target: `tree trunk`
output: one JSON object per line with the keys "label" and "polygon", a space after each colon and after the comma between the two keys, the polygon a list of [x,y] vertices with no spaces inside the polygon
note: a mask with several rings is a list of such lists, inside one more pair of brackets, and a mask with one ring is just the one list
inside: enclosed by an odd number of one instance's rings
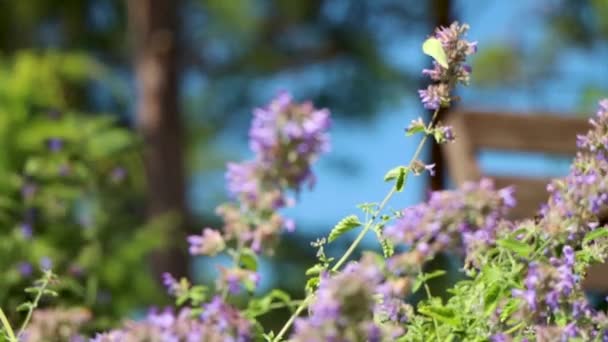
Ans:
{"label": "tree trunk", "polygon": [[148,218],[154,219],[166,214],[175,213],[180,216],[180,223],[172,228],[170,246],[167,250],[153,255],[153,266],[158,277],[162,272],[169,271],[179,276],[186,275],[188,270],[187,255],[179,251],[175,246],[185,235],[182,228],[187,218],[187,207],[185,197],[185,176],[183,150],[182,146],[183,129],[181,125],[178,97],[178,67],[177,63],[178,35],[178,0],[128,0],[129,23],[133,39],[134,63],[137,88],[137,107],[136,111],[138,127],[144,139],[144,158],[148,190]]}
{"label": "tree trunk", "polygon": [[[446,175],[445,162],[439,145],[432,138],[431,153],[431,163],[434,163],[436,172],[435,176],[430,178],[430,187],[432,191],[440,190],[445,188]],[[443,26],[449,26],[452,20],[451,18],[452,12],[452,0],[433,0],[431,10],[433,14],[432,21],[434,27]],[[447,113],[448,112],[442,108],[438,114],[437,121],[444,121]]]}

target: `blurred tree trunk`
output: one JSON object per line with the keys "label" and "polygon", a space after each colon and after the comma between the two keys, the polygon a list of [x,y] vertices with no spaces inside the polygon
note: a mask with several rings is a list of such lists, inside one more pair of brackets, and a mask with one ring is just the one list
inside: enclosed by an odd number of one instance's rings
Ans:
{"label": "blurred tree trunk", "polygon": [[[432,140],[431,151],[431,163],[434,163],[436,172],[435,176],[430,178],[430,188],[434,191],[444,189],[446,185],[445,183],[446,179],[445,164],[439,144]],[[452,0],[432,0],[432,6],[431,11],[433,14],[432,21],[433,27],[444,26],[449,26],[452,20]],[[438,114],[437,121],[444,121],[447,112],[444,108]]]}
{"label": "blurred tree trunk", "polygon": [[160,252],[153,256],[154,269],[158,276],[166,270],[180,276],[186,275],[188,270],[187,255],[176,249],[174,244],[184,237],[183,227],[187,218],[187,207],[185,197],[185,176],[183,150],[183,129],[181,125],[178,97],[178,0],[128,0],[129,23],[133,41],[134,63],[137,86],[137,115],[138,127],[144,138],[144,154],[148,191],[148,218],[153,219],[165,214],[176,213],[180,218],[180,224],[172,228],[170,246],[166,251]]}

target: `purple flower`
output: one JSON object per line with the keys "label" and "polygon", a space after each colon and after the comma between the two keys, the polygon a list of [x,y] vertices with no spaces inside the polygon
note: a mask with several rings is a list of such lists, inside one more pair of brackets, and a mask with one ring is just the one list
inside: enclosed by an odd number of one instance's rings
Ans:
{"label": "purple flower", "polygon": [[445,92],[446,88],[444,87],[441,88],[437,86],[433,85],[429,85],[426,89],[422,90],[418,90],[418,93],[423,104],[426,109],[432,110],[436,110],[440,108],[442,104],[448,101],[449,95]]}
{"label": "purple flower", "polygon": [[48,138],[46,142],[47,148],[52,152],[57,152],[61,150],[63,146],[63,140],[59,138]]}
{"label": "purple flower", "polygon": [[31,200],[37,191],[37,186],[33,183],[28,181],[22,186],[21,191],[21,193],[24,200]]}
{"label": "purple flower", "polygon": [[171,295],[176,295],[176,294],[180,288],[179,282],[169,273],[165,271],[162,275],[163,284],[166,288],[168,293]]}
{"label": "purple flower", "polygon": [[206,255],[213,256],[223,251],[225,247],[225,243],[223,238],[221,234],[216,230],[209,228],[205,228],[202,233],[202,235],[192,235],[188,237],[188,241],[190,245],[189,251],[191,255]]}
{"label": "purple flower", "polygon": [[123,181],[126,177],[127,173],[126,169],[122,167],[115,167],[111,172],[110,177],[111,181],[115,183],[119,183]]}
{"label": "purple flower", "polygon": [[43,270],[49,270],[53,267],[53,263],[51,259],[48,257],[43,257],[40,261],[40,265]]}
{"label": "purple flower", "polygon": [[255,201],[259,196],[258,178],[257,176],[259,165],[254,162],[245,162],[243,163],[228,163],[227,166],[226,178],[228,190],[230,194],[236,197],[243,196],[248,200]]}
{"label": "purple flower", "polygon": [[27,277],[31,276],[33,272],[33,268],[31,264],[27,262],[20,262],[17,266],[19,272],[23,277]]}
{"label": "purple flower", "polygon": [[451,95],[452,89],[456,83],[468,84],[470,76],[471,70],[470,66],[464,64],[467,57],[477,51],[477,43],[464,40],[463,38],[468,30],[468,24],[461,25],[457,22],[453,22],[449,27],[441,27],[436,30],[434,35],[441,43],[448,60],[448,68],[445,68],[435,61],[433,63],[433,69],[424,69],[422,73],[428,76],[435,83],[430,85],[424,90],[419,90],[419,95],[425,108],[432,110],[436,110],[440,108],[449,106],[451,99]]}
{"label": "purple flower", "polygon": [[[350,262],[340,273],[333,275],[323,274],[314,300],[310,307],[310,315],[306,318],[301,318],[296,321],[295,328],[290,340],[295,342],[314,341],[345,341],[349,340],[374,341],[388,340],[399,336],[387,336],[387,332],[374,322],[372,313],[376,310],[387,317],[402,319],[401,308],[393,299],[391,287],[387,284],[382,284],[384,278],[380,269],[376,266],[371,257],[365,257],[359,262]],[[374,299],[377,294],[382,294],[384,304],[377,307]]]}
{"label": "purple flower", "polygon": [[27,239],[31,239],[31,238],[33,234],[33,230],[31,224],[27,223],[22,223],[20,226],[21,233],[24,238]]}
{"label": "purple flower", "polygon": [[424,166],[425,170],[427,170],[429,172],[430,176],[434,176],[435,174],[435,164],[429,164]]}

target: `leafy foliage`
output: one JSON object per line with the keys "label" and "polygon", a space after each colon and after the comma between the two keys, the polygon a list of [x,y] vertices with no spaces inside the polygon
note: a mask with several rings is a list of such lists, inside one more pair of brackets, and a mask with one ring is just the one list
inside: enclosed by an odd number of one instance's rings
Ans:
{"label": "leafy foliage", "polygon": [[0,306],[10,313],[23,298],[19,291],[42,266],[51,268],[63,277],[58,289],[64,302],[91,306],[99,324],[115,320],[145,302],[161,297],[145,266],[144,258],[152,249],[160,247],[166,221],[143,225],[142,209],[136,204],[142,201],[143,189],[137,139],[129,130],[119,127],[113,118],[82,113],[76,109],[81,105],[78,95],[101,69],[95,62],[81,54],[74,54],[21,52],[14,57],[0,60],[0,143],[3,147],[0,163],[0,229],[4,237],[0,243],[0,267],[5,271],[0,274]]}

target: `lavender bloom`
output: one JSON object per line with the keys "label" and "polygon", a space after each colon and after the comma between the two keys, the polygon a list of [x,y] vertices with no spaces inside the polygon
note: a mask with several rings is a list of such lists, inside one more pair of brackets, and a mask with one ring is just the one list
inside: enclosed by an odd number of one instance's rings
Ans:
{"label": "lavender bloom", "polygon": [[169,273],[165,271],[162,275],[163,285],[167,288],[167,292],[171,295],[175,295],[179,290],[181,288],[178,281]]}
{"label": "lavender bloom", "polygon": [[190,245],[189,249],[190,255],[206,255],[213,256],[219,253],[224,250],[225,244],[221,234],[217,231],[210,228],[204,228],[202,235],[192,235],[188,237],[188,241]]}
{"label": "lavender bloom", "polygon": [[183,309],[176,314],[170,308],[160,312],[152,310],[144,320],[126,322],[122,328],[97,335],[91,342],[115,342],[164,341],[177,342],[183,341],[192,342],[206,341],[213,342],[233,341],[238,342],[248,342],[253,340],[252,331],[252,324],[237,310],[217,297],[203,306],[203,313],[198,317],[194,317],[190,309]]}
{"label": "lavender bloom", "polygon": [[[374,322],[372,314],[376,305],[375,295],[378,293],[383,280],[383,275],[370,259],[364,258],[360,263],[352,262],[347,265],[342,272],[332,276],[326,274],[322,276],[314,301],[309,308],[311,312],[308,318],[297,319],[294,325],[295,329],[290,340],[295,342],[306,341],[379,341],[391,339],[394,330],[386,330],[387,326],[379,325]],[[400,318],[398,312],[387,312],[383,312],[396,319]],[[385,303],[384,310],[390,310],[391,303]],[[383,290],[386,294],[386,285]]]}
{"label": "lavender bloom", "polygon": [[286,184],[291,188],[297,191],[303,182],[311,182],[314,178],[309,165],[316,160],[318,155],[329,150],[329,140],[327,132],[331,124],[329,111],[325,109],[317,110],[308,102],[300,104],[294,103],[291,96],[286,93],[281,93],[264,109],[258,109],[254,111],[254,117],[249,134],[250,138],[250,145],[256,156],[255,160],[262,164],[267,171],[274,173],[273,178]]}
{"label": "lavender bloom", "polygon": [[[481,250],[494,243],[497,231],[502,227],[508,229],[508,223],[503,220],[512,204],[512,189],[495,190],[493,182],[486,179],[478,183],[466,183],[461,189],[454,191],[443,191],[431,193],[428,202],[407,208],[402,211],[401,216],[391,225],[386,228],[385,233],[394,243],[413,247],[416,254],[408,258],[397,254],[390,263],[393,267],[393,271],[399,273],[404,272],[422,259],[431,258],[438,253],[444,251],[450,251],[458,253],[466,252],[468,262],[476,263],[475,251]],[[408,265],[409,261],[415,264]]]}
{"label": "lavender bloom", "polygon": [[51,259],[48,257],[42,257],[40,261],[40,265],[43,270],[49,270],[53,267],[53,263]]}
{"label": "lavender bloom", "polygon": [[440,83],[439,85],[429,85],[426,89],[418,90],[419,95],[421,99],[425,109],[433,110],[437,110],[441,107],[445,107],[450,101],[450,96],[449,87]]}
{"label": "lavender bloom", "polygon": [[565,178],[555,180],[548,185],[547,189],[550,195],[549,202],[540,210],[543,217],[542,225],[550,228],[548,233],[557,237],[562,236],[569,239],[569,244],[576,244],[590,231],[596,228],[588,223],[599,222],[600,210],[608,205],[608,181],[603,176],[608,170],[608,131],[605,127],[608,127],[608,98],[600,101],[598,112],[596,116],[589,120],[592,128],[586,135],[579,136],[577,140],[580,151],[577,155],[572,165],[570,174]]}
{"label": "lavender bloom", "polygon": [[465,24],[462,25],[457,22],[453,22],[449,27],[441,27],[436,30],[434,35],[441,43],[447,58],[448,68],[444,68],[437,62],[433,61],[433,69],[425,69],[421,72],[435,82],[424,90],[419,90],[419,94],[423,104],[426,109],[437,110],[442,107],[448,107],[451,101],[451,93],[453,88],[457,83],[468,84],[470,76],[471,70],[470,66],[464,64],[466,57],[477,52],[477,43],[464,40],[463,38],[470,27]]}
{"label": "lavender bloom", "polygon": [[229,193],[237,198],[244,197],[244,200],[253,201],[258,199],[260,190],[258,185],[259,179],[258,173],[259,166],[257,163],[250,161],[251,162],[237,163],[227,163],[226,181]]}
{"label": "lavender bloom", "polygon": [[52,152],[56,152],[60,151],[63,147],[63,140],[59,138],[48,138],[46,142],[47,148]]}
{"label": "lavender bloom", "polygon": [[33,271],[33,267],[30,263],[26,262],[20,262],[17,266],[19,273],[24,277],[28,277],[32,275]]}
{"label": "lavender bloom", "polygon": [[[190,236],[191,254],[217,254],[216,247],[221,250],[224,246],[220,238],[226,243],[235,242],[258,253],[264,252],[272,253],[272,248],[283,230],[290,232],[296,228],[293,220],[283,218],[277,211],[295,202],[287,194],[289,190],[298,192],[303,184],[313,187],[315,180],[311,167],[318,157],[329,149],[329,138],[327,132],[330,126],[330,113],[325,109],[315,109],[310,102],[296,104],[288,93],[281,93],[265,107],[254,110],[254,116],[249,133],[251,150],[256,154],[253,160],[240,163],[228,163],[226,177],[227,188],[232,197],[239,201],[239,205],[225,204],[218,207],[215,211],[224,219],[223,236],[206,234],[202,237]],[[203,243],[208,238],[210,245]]]}
{"label": "lavender bloom", "polygon": [[21,232],[22,236],[26,239],[31,239],[31,238],[33,234],[33,230],[31,224],[27,223],[22,223],[20,227]]}
{"label": "lavender bloom", "polygon": [[258,285],[260,278],[258,273],[248,270],[236,267],[227,269],[220,267],[220,276],[217,280],[217,289],[226,289],[229,293],[234,294],[240,293],[242,288],[244,288],[251,292]]}

